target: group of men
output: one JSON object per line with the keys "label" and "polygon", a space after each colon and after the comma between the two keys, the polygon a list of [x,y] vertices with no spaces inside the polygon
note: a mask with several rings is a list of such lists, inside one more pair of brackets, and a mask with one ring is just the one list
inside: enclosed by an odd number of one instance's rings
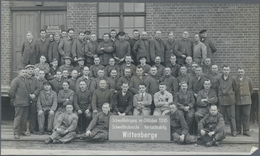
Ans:
{"label": "group of men", "polygon": [[14,137],[19,140],[20,135],[25,135],[27,129],[26,124],[28,119],[30,132],[43,135],[45,127],[45,118],[48,118],[47,132],[50,136],[45,143],[68,142],[75,138],[77,133],[85,132],[82,138],[94,140],[108,140],[109,115],[170,115],[172,139],[179,143],[189,143],[197,141],[197,136],[203,137],[207,146],[218,145],[225,137],[223,116],[230,124],[232,136],[242,133],[249,137],[249,121],[253,88],[251,79],[245,75],[245,70],[241,67],[237,67],[238,76],[230,76],[230,66],[223,65],[221,74],[218,70],[218,65],[212,63],[213,53],[217,51],[214,45],[207,37],[206,29],[194,35],[194,41],[188,40],[189,32],[183,31],[181,40],[175,42],[173,32],[169,33],[167,42],[162,40],[160,31],[157,31],[154,39],[148,40],[146,31],[141,33],[141,38],[138,30],[133,30],[133,38],[126,40],[124,32],[116,33],[115,29],[108,33],[104,33],[102,41],[98,42],[96,34],[92,34],[88,31],[79,33],[78,37],[74,39],[74,29],[51,35],[54,39],[47,39],[45,30],[40,31],[40,38],[34,41],[31,32],[27,32],[27,41],[23,42],[21,65],[18,76],[12,81],[10,92],[11,104],[15,106]]}

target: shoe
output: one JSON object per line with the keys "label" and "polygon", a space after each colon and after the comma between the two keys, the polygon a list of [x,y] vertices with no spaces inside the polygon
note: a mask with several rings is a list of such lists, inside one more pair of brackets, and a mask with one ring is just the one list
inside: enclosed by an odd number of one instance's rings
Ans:
{"label": "shoe", "polygon": [[218,146],[219,146],[220,143],[219,142],[215,142],[215,145]]}
{"label": "shoe", "polygon": [[20,135],[15,134],[14,137],[16,139],[20,139]]}
{"label": "shoe", "polygon": [[39,135],[43,135],[45,133],[43,132],[38,132]]}
{"label": "shoe", "polygon": [[208,147],[209,147],[215,144],[217,142],[213,140],[206,143],[207,148]]}
{"label": "shoe", "polygon": [[243,135],[250,137],[251,135],[250,136],[249,132],[244,132]]}
{"label": "shoe", "polygon": [[24,133],[20,133],[20,136],[28,136],[28,135]]}
{"label": "shoe", "polygon": [[53,140],[50,138],[49,138],[45,140],[45,143],[48,144]]}
{"label": "shoe", "polygon": [[61,141],[57,139],[54,139],[53,142],[53,144],[57,144],[62,142]]}
{"label": "shoe", "polygon": [[241,131],[237,131],[237,135],[240,135],[241,133]]}
{"label": "shoe", "polygon": [[52,132],[50,131],[46,133],[49,135],[52,135]]}
{"label": "shoe", "polygon": [[37,134],[37,132],[35,131],[30,131],[31,134]]}
{"label": "shoe", "polygon": [[237,136],[237,132],[235,130],[233,133],[232,131],[232,136],[235,137]]}

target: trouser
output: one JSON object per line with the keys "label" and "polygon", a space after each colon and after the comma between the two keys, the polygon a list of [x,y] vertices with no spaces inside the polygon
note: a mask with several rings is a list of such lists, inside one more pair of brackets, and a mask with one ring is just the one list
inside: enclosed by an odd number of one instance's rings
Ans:
{"label": "trouser", "polygon": [[171,111],[167,109],[168,110],[162,110],[159,108],[155,108],[153,114],[155,116],[165,115],[167,113]]}
{"label": "trouser", "polygon": [[76,136],[76,132],[72,131],[74,132],[68,132],[67,134],[59,133],[55,130],[51,136],[49,137],[53,140],[59,140],[63,143],[69,142],[69,141],[73,140]]}
{"label": "trouser", "polygon": [[236,127],[235,114],[235,105],[222,105],[220,106],[221,110],[221,114],[224,116],[228,115],[227,116],[228,121],[229,119],[231,131],[232,133],[236,131]]}
{"label": "trouser", "polygon": [[103,128],[99,127],[94,127],[96,128],[92,129],[90,136],[87,136],[87,139],[95,140],[96,141],[103,141],[108,139],[108,131]]}
{"label": "trouser", "polygon": [[44,132],[44,129],[45,117],[49,118],[48,119],[48,123],[47,130],[48,132],[52,131],[53,127],[54,118],[55,116],[54,114],[52,115],[49,114],[50,111],[49,110],[45,110],[44,112],[40,114],[38,112],[38,118],[39,132]]}
{"label": "trouser", "polygon": [[36,101],[32,101],[30,104],[29,109],[29,120],[28,118],[29,122],[29,131],[31,132],[36,131],[37,123],[37,106]]}
{"label": "trouser", "polygon": [[66,112],[66,108],[64,106],[60,106],[57,110],[54,116],[54,120],[53,125],[54,128],[57,123],[58,119],[60,115],[61,114],[65,112]]}
{"label": "trouser", "polygon": [[196,137],[189,134],[189,133],[185,135],[184,142],[181,142],[180,140],[180,136],[183,135],[176,132],[172,133],[173,142],[174,141],[178,143],[187,143],[185,144],[193,143],[197,141],[197,138]]}
{"label": "trouser", "polygon": [[77,127],[80,132],[85,132],[85,131],[92,119],[92,114],[91,112],[87,113],[84,112],[86,111],[82,111],[82,114],[78,114],[76,111],[75,114],[77,114],[79,118],[78,119]]}
{"label": "trouser", "polygon": [[202,107],[200,108],[198,107],[196,112],[194,114],[194,118],[197,125],[201,119],[206,115],[209,113],[208,107]]}
{"label": "trouser", "polygon": [[134,117],[135,116],[138,116],[143,115],[141,116],[146,116],[150,115],[151,111],[151,109],[149,108],[144,107],[143,109],[137,109],[135,108],[133,112]]}
{"label": "trouser", "polygon": [[[237,131],[241,132],[242,127],[243,125],[243,132],[248,132],[249,130],[250,115],[251,109],[251,104],[247,104],[249,105],[237,105],[235,106],[236,122],[236,127]],[[241,124],[242,122],[242,126]]]}
{"label": "trouser", "polygon": [[214,135],[210,136],[207,134],[210,132],[206,132],[204,136],[202,136],[202,140],[205,142],[208,142],[214,139],[216,140],[214,141],[223,141],[221,140],[225,139],[226,133],[224,130],[223,131],[215,133]]}
{"label": "trouser", "polygon": [[190,110],[186,112],[184,111],[180,111],[183,115],[186,121],[189,128],[189,132],[192,133],[193,133],[193,128],[194,122],[193,124],[194,118],[194,108],[191,108]]}
{"label": "trouser", "polygon": [[15,135],[18,135],[22,133],[25,133],[27,124],[28,114],[29,107],[27,106],[15,106],[15,113],[14,122],[14,126],[13,130]]}

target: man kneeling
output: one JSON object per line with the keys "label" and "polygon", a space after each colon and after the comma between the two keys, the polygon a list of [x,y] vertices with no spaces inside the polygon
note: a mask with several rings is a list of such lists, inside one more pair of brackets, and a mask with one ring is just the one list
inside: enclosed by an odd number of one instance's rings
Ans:
{"label": "man kneeling", "polygon": [[86,130],[86,136],[88,140],[100,141],[104,141],[104,140],[108,139],[108,130],[109,126],[110,108],[109,103],[104,103],[102,107],[102,112],[99,112],[93,119]]}
{"label": "man kneeling", "polygon": [[201,134],[202,138],[206,142],[206,146],[210,147],[210,146],[214,145],[214,144],[218,146],[220,141],[224,139],[226,134],[224,129],[225,127],[224,121],[222,115],[218,113],[217,107],[216,105],[212,105],[210,108],[210,113],[205,116],[199,123],[198,125],[198,129]]}
{"label": "man kneeling", "polygon": [[180,112],[177,107],[174,103],[170,103],[170,113],[166,113],[169,114],[170,114],[170,118],[171,132],[173,140],[174,141],[178,143],[184,143],[188,144],[189,143],[193,143],[197,141],[197,139],[196,137],[189,134],[189,129],[185,119],[183,115],[184,114]]}
{"label": "man kneeling", "polygon": [[64,143],[68,142],[72,140],[76,137],[76,133],[75,130],[77,127],[78,117],[77,115],[73,113],[73,105],[71,104],[67,104],[66,107],[66,112],[62,113],[59,117],[57,121],[57,124],[55,125],[53,134],[46,140],[45,141],[46,144],[51,143],[49,142],[53,141],[53,143]]}

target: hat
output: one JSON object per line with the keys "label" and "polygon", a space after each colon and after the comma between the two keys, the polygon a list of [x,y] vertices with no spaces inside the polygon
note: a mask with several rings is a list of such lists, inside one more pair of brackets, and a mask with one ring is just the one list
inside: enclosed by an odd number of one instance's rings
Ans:
{"label": "hat", "polygon": [[52,62],[58,61],[56,58],[54,58],[53,57]]}
{"label": "hat", "polygon": [[120,36],[124,36],[125,34],[125,32],[119,32],[118,35]]}
{"label": "hat", "polygon": [[25,65],[25,69],[30,68],[30,67],[34,68],[34,65],[30,65],[30,64],[26,66]]}
{"label": "hat", "polygon": [[85,58],[80,57],[76,60],[78,61],[85,60]]}
{"label": "hat", "polygon": [[203,29],[205,30],[201,30],[199,33],[201,34],[207,31],[208,30]]}
{"label": "hat", "polygon": [[48,81],[44,81],[43,84],[44,85],[50,85],[52,84]]}
{"label": "hat", "polygon": [[72,60],[72,58],[68,56],[66,56],[62,59],[66,60],[64,59],[68,59]]}

